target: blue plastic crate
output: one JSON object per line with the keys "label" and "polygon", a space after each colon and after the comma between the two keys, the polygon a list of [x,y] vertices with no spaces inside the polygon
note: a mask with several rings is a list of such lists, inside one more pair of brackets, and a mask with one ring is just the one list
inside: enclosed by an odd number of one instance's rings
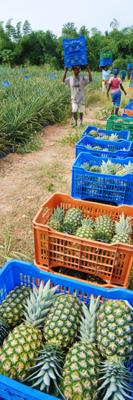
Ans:
{"label": "blue plastic crate", "polygon": [[64,58],[64,66],[68,68],[70,68],[76,65],[85,65],[87,64],[87,60],[86,43],[84,36],[79,36],[81,37],[68,39],[63,39]]}
{"label": "blue plastic crate", "polygon": [[[98,157],[107,158],[109,159],[113,157],[119,158],[117,157],[126,157],[133,156],[132,143],[133,142],[123,140],[117,141],[119,142],[113,141],[107,141],[100,139],[96,139],[91,136],[86,135],[81,138],[76,144],[76,157],[82,152],[88,152],[94,156]],[[98,146],[102,147],[102,149],[101,150],[97,150],[89,149],[85,146],[90,145],[93,147]],[[108,148],[108,151],[103,150]]]}
{"label": "blue plastic crate", "polygon": [[[81,167],[82,164],[86,162],[92,165],[96,165],[100,166],[102,162],[102,158],[92,156],[89,152],[87,153],[80,153],[76,159],[73,164],[72,171],[72,186],[71,191],[72,197],[83,200],[95,200],[105,202],[109,202],[118,205],[124,204],[133,205],[133,174],[128,174],[123,176],[119,176],[96,173],[88,171]],[[128,158],[122,159],[118,158],[111,158],[112,163],[128,164],[129,161],[132,161],[132,158]]]}
{"label": "blue plastic crate", "polygon": [[[102,300],[106,299],[127,300],[133,307],[133,292],[125,289],[105,289],[98,286],[91,285],[79,281],[54,274],[43,272],[32,265],[32,264],[20,261],[13,260],[7,263],[6,263],[0,274],[0,303],[8,292],[18,285],[24,285],[32,287],[33,282],[38,286],[41,280],[43,280],[45,284],[50,278],[51,285],[59,285],[59,291],[62,293],[68,293],[73,294],[73,293],[83,301],[87,302],[88,304],[91,294],[102,297]],[[40,392],[40,391],[27,387],[27,386],[9,378],[0,375],[0,400],[57,400],[57,398]],[[132,361],[129,365],[130,370],[133,370],[133,364]]]}
{"label": "blue plastic crate", "polygon": [[83,133],[82,136],[86,135],[90,135],[90,133],[92,130],[97,132],[97,134],[101,137],[106,135],[107,136],[112,136],[110,135],[115,134],[119,137],[120,141],[121,139],[125,140],[129,140],[130,135],[130,131],[128,130],[118,130],[120,131],[114,130],[109,130],[97,128],[96,126],[88,126]]}
{"label": "blue plastic crate", "polygon": [[101,56],[99,65],[100,67],[111,66],[113,61],[111,57],[105,57],[107,58],[102,57]]}

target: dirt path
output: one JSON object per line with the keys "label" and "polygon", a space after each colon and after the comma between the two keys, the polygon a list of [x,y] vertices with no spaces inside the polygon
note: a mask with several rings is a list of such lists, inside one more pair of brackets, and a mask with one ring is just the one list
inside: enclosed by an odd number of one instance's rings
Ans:
{"label": "dirt path", "polygon": [[[3,261],[3,254],[8,255],[12,257],[16,257],[18,252],[18,257],[22,259],[22,252],[25,256],[25,259],[29,259],[33,260],[33,242],[32,221],[33,217],[42,203],[53,193],[57,191],[70,193],[71,189],[71,170],[72,164],[75,154],[75,145],[63,144],[60,141],[71,132],[71,128],[70,124],[61,125],[56,125],[47,127],[41,132],[42,148],[38,151],[26,154],[11,154],[0,160],[0,241],[0,261]],[[87,124],[94,124],[93,116],[94,111],[90,108],[87,113],[86,120]]]}

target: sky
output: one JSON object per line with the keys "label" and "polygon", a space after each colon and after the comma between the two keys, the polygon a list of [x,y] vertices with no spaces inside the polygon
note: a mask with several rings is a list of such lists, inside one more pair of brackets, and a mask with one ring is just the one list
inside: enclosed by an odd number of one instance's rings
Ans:
{"label": "sky", "polygon": [[25,22],[24,20],[28,19],[33,30],[44,30],[42,31],[50,30],[58,36],[60,36],[62,27],[66,22],[74,22],[78,30],[83,24],[90,30],[93,26],[99,29],[103,32],[110,29],[109,28],[110,23],[114,17],[120,22],[120,28],[133,25],[133,0],[24,0],[20,1],[16,0],[1,0],[0,11],[0,20],[6,22],[9,18],[13,18],[12,24],[15,25],[19,21]]}

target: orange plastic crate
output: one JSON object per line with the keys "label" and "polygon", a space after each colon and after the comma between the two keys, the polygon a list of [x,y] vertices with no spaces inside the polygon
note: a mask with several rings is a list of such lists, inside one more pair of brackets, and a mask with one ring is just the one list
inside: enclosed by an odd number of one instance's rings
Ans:
{"label": "orange plastic crate", "polygon": [[98,276],[104,280],[107,286],[128,286],[128,280],[133,263],[133,246],[126,244],[109,244],[85,239],[81,239],[69,234],[56,231],[49,227],[47,223],[54,210],[57,206],[62,207],[65,211],[71,207],[75,207],[80,209],[85,217],[95,218],[101,215],[110,215],[114,220],[118,219],[122,212],[124,212],[125,216],[131,216],[133,221],[133,207],[125,205],[119,206],[114,206],[91,202],[73,199],[68,194],[54,193],[42,206],[33,220],[34,235],[35,253],[35,265],[41,269],[53,272],[54,268],[58,266],[68,268],[73,270],[86,272],[93,275]]}

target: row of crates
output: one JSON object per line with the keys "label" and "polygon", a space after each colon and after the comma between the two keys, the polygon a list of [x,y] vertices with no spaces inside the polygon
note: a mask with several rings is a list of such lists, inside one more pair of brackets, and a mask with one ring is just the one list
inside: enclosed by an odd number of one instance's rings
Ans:
{"label": "row of crates", "polygon": [[[118,219],[123,211],[125,216],[130,216],[133,222],[133,208],[130,201],[133,196],[133,180],[121,177],[104,175],[96,173],[90,173],[81,167],[82,162],[88,162],[92,165],[100,165],[102,159],[107,160],[107,154],[110,153],[110,160],[114,163],[121,163],[122,165],[132,160],[132,143],[129,139],[130,135],[129,131],[117,131],[102,130],[92,126],[87,128],[83,134],[81,139],[76,145],[76,159],[73,164],[72,169],[72,197],[66,194],[58,193],[51,196],[42,206],[35,217],[33,222],[34,232],[35,254],[35,265],[42,270],[53,272],[57,274],[67,274],[68,268],[71,272],[90,274],[95,277],[96,276],[104,280],[103,287],[128,286],[129,276],[132,267],[133,259],[133,249],[132,245],[124,244],[109,244],[77,237],[64,232],[59,232],[50,228],[48,222],[54,211],[57,207],[61,207],[65,212],[70,208],[79,208],[82,212],[84,217],[96,218],[101,215],[110,215],[114,220]],[[105,141],[101,138],[105,135],[109,137],[113,134],[117,134],[119,139],[118,142],[106,140],[106,148],[110,151],[104,151]],[[94,146],[98,145],[98,141],[103,146],[102,153],[96,154],[97,150],[91,151],[87,149],[85,144]],[[91,131],[98,133],[99,140],[91,136]],[[120,157],[123,152],[125,158],[121,159]],[[86,148],[86,152],[82,151]]]}

